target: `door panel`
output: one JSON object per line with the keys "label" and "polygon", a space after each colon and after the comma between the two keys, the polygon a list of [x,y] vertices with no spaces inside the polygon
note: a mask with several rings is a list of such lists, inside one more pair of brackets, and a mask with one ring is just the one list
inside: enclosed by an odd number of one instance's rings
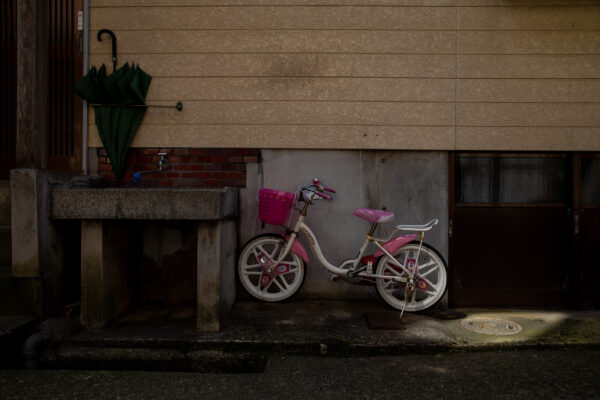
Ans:
{"label": "door panel", "polygon": [[16,10],[17,4],[17,0],[3,0],[0,4],[0,24],[1,46],[0,79],[0,93],[1,97],[0,112],[0,180],[9,179],[10,169],[15,167],[16,112],[16,42],[17,38],[16,34],[17,30]]}
{"label": "door panel", "polygon": [[567,235],[569,224],[565,207],[460,207],[455,210],[453,227],[454,233],[453,264],[455,280],[451,298],[453,306],[564,306],[566,301],[566,281],[569,239]]}
{"label": "door panel", "polygon": [[508,154],[494,153],[488,154],[460,153],[453,156],[453,197],[451,201],[451,220],[452,231],[450,239],[451,278],[450,301],[453,307],[562,307],[568,304],[568,288],[571,245],[570,184],[571,158],[566,154]]}
{"label": "door panel", "polygon": [[580,192],[580,196],[576,196],[577,202],[575,209],[578,210],[576,217],[576,256],[578,276],[580,285],[580,306],[585,309],[600,309],[600,259],[599,255],[600,249],[600,154],[587,153],[578,155],[576,174],[576,182],[579,178],[575,190]]}
{"label": "door panel", "polygon": [[49,89],[48,97],[49,113],[48,169],[65,171],[82,172],[82,160],[83,104],[82,99],[73,94],[73,86],[83,75],[83,61],[82,57],[83,31],[78,29],[78,12],[82,10],[82,0],[54,0],[49,3]]}

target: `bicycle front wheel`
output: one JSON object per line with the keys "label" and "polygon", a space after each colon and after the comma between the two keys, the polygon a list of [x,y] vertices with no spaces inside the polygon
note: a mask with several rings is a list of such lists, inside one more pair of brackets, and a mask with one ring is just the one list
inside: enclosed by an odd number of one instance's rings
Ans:
{"label": "bicycle front wheel", "polygon": [[[376,278],[376,284],[377,290],[383,300],[395,309],[401,310],[405,307],[405,311],[412,312],[424,310],[433,306],[440,300],[446,291],[447,281],[446,265],[442,256],[430,245],[423,243],[419,252],[419,242],[411,242],[400,249],[394,256],[397,262],[409,270],[416,270],[414,290],[408,291],[406,282],[396,282],[392,279],[382,278]],[[388,255],[381,257],[377,265],[376,274],[393,277],[408,278],[407,273],[390,260]]]}
{"label": "bicycle front wheel", "polygon": [[241,284],[248,293],[257,299],[270,302],[277,302],[289,298],[299,290],[303,283],[305,275],[305,267],[304,262],[297,254],[290,252],[278,266],[274,265],[284,250],[287,242],[282,236],[274,234],[267,234],[258,236],[250,240],[241,251],[238,263],[238,274]]}

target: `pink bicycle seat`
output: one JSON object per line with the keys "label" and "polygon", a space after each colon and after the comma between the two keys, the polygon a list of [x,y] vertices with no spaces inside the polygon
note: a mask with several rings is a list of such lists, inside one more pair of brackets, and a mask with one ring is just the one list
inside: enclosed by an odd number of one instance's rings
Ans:
{"label": "pink bicycle seat", "polygon": [[372,223],[381,223],[390,221],[394,218],[394,213],[389,211],[381,210],[377,210],[365,208],[359,208],[354,211],[353,215],[364,219]]}

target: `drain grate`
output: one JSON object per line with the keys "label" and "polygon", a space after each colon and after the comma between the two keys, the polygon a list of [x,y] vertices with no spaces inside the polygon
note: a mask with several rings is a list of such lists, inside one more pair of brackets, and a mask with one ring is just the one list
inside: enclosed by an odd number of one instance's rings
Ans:
{"label": "drain grate", "polygon": [[461,325],[465,328],[472,331],[484,334],[493,335],[509,335],[516,334],[522,331],[522,327],[518,324],[512,321],[491,317],[475,317],[473,318],[469,318],[461,321]]}

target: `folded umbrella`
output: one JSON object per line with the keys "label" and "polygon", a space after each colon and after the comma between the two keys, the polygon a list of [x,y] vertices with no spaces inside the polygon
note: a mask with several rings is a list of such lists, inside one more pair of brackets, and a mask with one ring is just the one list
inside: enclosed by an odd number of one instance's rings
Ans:
{"label": "folded umbrella", "polygon": [[133,65],[125,64],[110,75],[106,76],[106,68],[103,64],[98,70],[94,67],[76,84],[73,91],[93,105],[95,114],[95,122],[98,128],[99,135],[117,178],[121,179],[123,174],[129,147],[146,111],[144,104],[151,80],[151,77],[140,68]]}

